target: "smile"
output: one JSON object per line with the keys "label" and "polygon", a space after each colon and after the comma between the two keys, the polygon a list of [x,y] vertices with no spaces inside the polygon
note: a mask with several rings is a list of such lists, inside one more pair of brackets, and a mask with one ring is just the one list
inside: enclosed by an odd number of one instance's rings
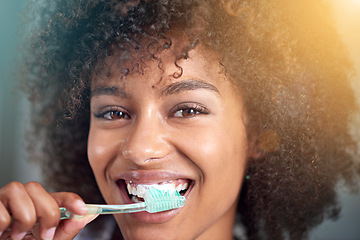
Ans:
{"label": "smile", "polygon": [[147,184],[138,184],[132,181],[129,181],[125,180],[126,187],[127,191],[127,193],[132,202],[142,202],[144,201],[144,197],[149,188],[155,188],[166,192],[167,191],[171,192],[175,190],[179,192],[183,197],[189,188],[191,181],[187,179],[178,179],[176,180],[172,180],[155,183]]}

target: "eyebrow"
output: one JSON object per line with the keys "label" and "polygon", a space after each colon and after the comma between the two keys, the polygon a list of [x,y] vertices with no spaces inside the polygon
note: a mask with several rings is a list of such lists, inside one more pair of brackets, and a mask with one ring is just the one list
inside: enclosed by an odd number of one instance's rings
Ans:
{"label": "eyebrow", "polygon": [[192,80],[189,80],[178,82],[173,83],[167,86],[162,90],[161,95],[165,96],[168,95],[176,94],[180,92],[185,91],[200,89],[205,89],[213,91],[219,94],[220,94],[220,92],[214,85],[198,80],[190,79]]}
{"label": "eyebrow", "polygon": [[[193,90],[200,89],[205,89],[213,91],[219,94],[220,94],[220,92],[214,85],[198,80],[190,79],[192,80],[189,80],[178,82],[173,83],[165,87],[161,92],[161,96],[166,96],[180,93],[180,92]],[[92,89],[91,90],[91,98],[94,97],[101,95],[107,95],[120,96],[124,98],[128,98],[129,96],[125,91],[123,88],[120,88],[116,86],[98,86]]]}
{"label": "eyebrow", "polygon": [[120,96],[126,98],[128,98],[129,97],[125,90],[116,86],[98,86],[92,89],[91,90],[91,98],[94,97],[101,95],[107,95]]}

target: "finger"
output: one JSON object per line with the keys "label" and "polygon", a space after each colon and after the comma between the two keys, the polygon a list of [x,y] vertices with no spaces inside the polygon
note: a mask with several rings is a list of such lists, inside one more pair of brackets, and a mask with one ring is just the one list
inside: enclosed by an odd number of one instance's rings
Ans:
{"label": "finger", "polygon": [[41,239],[52,239],[54,235],[57,224],[58,225],[60,217],[59,206],[55,200],[39,183],[35,182],[29,182],[24,185],[25,188],[33,202],[35,209],[39,225],[38,227],[39,229]]}
{"label": "finger", "polygon": [[83,215],[87,214],[88,210],[88,209],[81,197],[74,193],[62,192],[58,192],[56,193],[51,193],[51,195],[55,200],[60,207],[64,207],[68,210],[77,215]]}
{"label": "finger", "polygon": [[7,210],[3,204],[4,203],[0,202],[0,237],[4,231],[8,228],[10,227],[11,221],[11,217]]}
{"label": "finger", "polygon": [[79,218],[74,218],[61,221],[57,229],[56,230],[54,240],[73,239],[87,224],[95,219],[99,215],[97,214],[89,214]]}
{"label": "finger", "polygon": [[64,193],[58,192],[60,193],[53,193],[51,194],[59,206],[64,207],[76,215],[84,215],[80,218],[74,218],[66,220],[61,221],[58,226],[56,230],[54,239],[73,239],[86,225],[97,217],[97,215],[87,215],[88,209],[82,199],[77,195],[73,193]]}
{"label": "finger", "polygon": [[27,232],[31,230],[36,222],[36,215],[35,208],[30,197],[22,184],[18,182],[12,182],[1,189],[0,196],[5,208],[10,212],[12,216],[11,235],[12,239],[21,239],[25,236]]}

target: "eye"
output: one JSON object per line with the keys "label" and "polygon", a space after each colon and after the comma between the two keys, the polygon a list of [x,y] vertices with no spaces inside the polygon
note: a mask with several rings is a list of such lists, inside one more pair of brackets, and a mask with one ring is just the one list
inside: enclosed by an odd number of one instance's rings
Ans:
{"label": "eye", "polygon": [[184,103],[175,107],[175,109],[172,114],[172,117],[179,118],[191,118],[201,114],[208,114],[209,112],[206,108],[198,104],[192,103]]}
{"label": "eye", "polygon": [[98,113],[94,113],[94,116],[97,118],[108,120],[116,120],[125,119],[129,119],[131,118],[127,111],[119,107],[115,106],[111,106],[103,109],[100,109]]}

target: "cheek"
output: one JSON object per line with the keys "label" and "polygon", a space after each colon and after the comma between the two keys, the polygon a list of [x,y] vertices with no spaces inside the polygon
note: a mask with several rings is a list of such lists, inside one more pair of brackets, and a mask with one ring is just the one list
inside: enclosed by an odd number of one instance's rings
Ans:
{"label": "cheek", "polygon": [[195,201],[199,221],[207,228],[224,216],[228,216],[235,213],[239,194],[242,184],[247,163],[247,148],[248,144],[245,130],[242,126],[232,128],[224,127],[219,128],[220,124],[212,125],[209,123],[197,128],[195,134],[187,138],[183,135],[182,141],[186,139],[183,146],[184,152],[187,156],[194,164],[201,178],[194,189],[197,197]]}
{"label": "cheek", "polygon": [[205,151],[206,156],[203,157],[202,168],[204,168],[206,180],[210,182],[214,185],[220,185],[224,192],[229,191],[227,194],[234,193],[235,197],[240,188],[247,163],[247,138],[241,135],[235,136],[228,132],[227,134],[219,133],[217,135],[213,135],[214,140]]}
{"label": "cheek", "polygon": [[218,172],[222,172],[221,177],[217,179],[220,183],[224,193],[227,194],[228,197],[237,198],[240,191],[246,168],[247,164],[247,146],[247,138],[241,135],[239,136],[229,136],[228,142],[225,141],[227,144],[223,146],[223,151],[219,155],[220,163]]}
{"label": "cheek", "polygon": [[[223,171],[238,172],[244,168],[246,164],[248,143],[245,130],[242,126],[230,128],[219,128],[217,125],[212,127],[204,127],[202,131],[199,127],[196,134],[190,138],[186,138],[187,149],[193,149],[192,153],[195,164],[204,170],[204,174],[214,171],[218,172]],[[225,173],[220,175],[226,175]]]}
{"label": "cheek", "polygon": [[101,181],[101,177],[104,177],[104,172],[106,168],[113,160],[116,156],[117,151],[116,150],[119,143],[115,141],[105,132],[97,129],[91,126],[88,139],[88,150],[87,148],[89,161],[96,178],[99,184]]}
{"label": "cheek", "polygon": [[[212,121],[217,124],[208,123],[193,129],[191,136],[178,134],[178,139],[181,139],[183,143],[183,151],[193,163],[196,166],[202,177],[201,181],[204,182],[209,191],[231,191],[234,195],[235,198],[240,189],[247,163],[247,154],[248,144],[246,130],[243,124],[236,124],[232,125],[228,124],[219,124],[219,121]],[[221,184],[221,190],[218,189]]]}

